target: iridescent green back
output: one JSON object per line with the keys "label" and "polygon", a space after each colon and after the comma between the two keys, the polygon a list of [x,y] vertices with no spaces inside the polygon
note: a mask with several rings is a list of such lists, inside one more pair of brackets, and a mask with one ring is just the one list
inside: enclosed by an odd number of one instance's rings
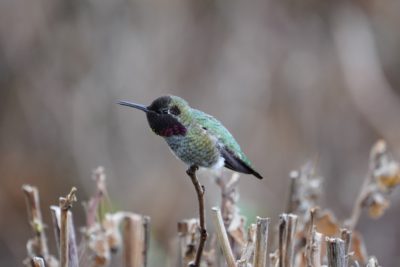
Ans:
{"label": "iridescent green back", "polygon": [[227,148],[235,154],[239,158],[244,162],[250,166],[252,166],[250,161],[245,155],[242,151],[239,145],[234,138],[230,132],[216,119],[214,117],[199,110],[191,108],[192,114],[194,120],[203,127],[207,129],[208,132],[218,138],[219,141]]}

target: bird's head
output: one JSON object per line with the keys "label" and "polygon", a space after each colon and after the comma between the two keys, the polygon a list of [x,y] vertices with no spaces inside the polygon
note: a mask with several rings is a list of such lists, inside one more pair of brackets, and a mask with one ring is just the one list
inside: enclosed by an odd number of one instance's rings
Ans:
{"label": "bird's head", "polygon": [[135,108],[146,112],[148,122],[151,128],[156,134],[164,137],[168,137],[176,135],[185,135],[188,129],[185,127],[190,119],[190,107],[187,102],[183,99],[179,97],[175,96],[163,96],[156,99],[148,106],[137,104],[131,102],[123,101],[118,102],[118,104],[126,106]]}

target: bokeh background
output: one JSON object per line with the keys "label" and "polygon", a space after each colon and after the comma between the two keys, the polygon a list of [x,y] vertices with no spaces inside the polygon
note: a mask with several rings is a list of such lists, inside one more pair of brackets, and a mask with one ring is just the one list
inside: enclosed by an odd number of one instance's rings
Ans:
{"label": "bokeh background", "polygon": [[[379,138],[386,138],[396,158],[400,158],[400,16],[400,2],[387,0],[374,1],[264,0],[247,1],[231,0],[172,0],[168,1],[146,0],[0,0],[0,266],[20,266],[25,254],[25,242],[31,235],[21,185],[27,182],[36,185],[41,189],[41,200],[45,221],[50,224],[48,206],[57,202],[58,196],[66,194],[73,185],[78,187],[78,198],[85,201],[94,190],[91,172],[98,165],[104,165],[108,178],[109,193],[115,207],[148,215],[152,218],[152,266],[165,266],[173,262],[168,256],[176,230],[176,221],[196,216],[197,208],[192,186],[185,174],[185,166],[171,155],[165,143],[151,132],[142,113],[115,105],[117,100],[124,99],[147,104],[160,95],[173,94],[187,99],[193,106],[216,116],[229,128],[265,179],[260,181],[244,175],[241,181],[241,205],[245,213],[271,217],[274,223],[285,206],[288,190],[288,173],[310,159],[317,162],[318,173],[325,177],[321,206],[330,206],[340,219],[348,218],[367,169],[369,148]],[[390,209],[379,221],[373,221],[363,214],[358,228],[364,235],[369,253],[377,256],[382,266],[396,266],[400,260],[399,195],[394,193]],[[217,205],[219,198],[217,188],[205,172],[199,176],[207,188],[207,206]],[[84,216],[81,205],[75,205],[74,210],[76,224],[82,225]]]}

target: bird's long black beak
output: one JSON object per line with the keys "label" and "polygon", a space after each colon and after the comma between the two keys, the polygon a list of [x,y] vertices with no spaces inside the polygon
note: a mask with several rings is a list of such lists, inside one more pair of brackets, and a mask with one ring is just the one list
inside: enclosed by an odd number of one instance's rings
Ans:
{"label": "bird's long black beak", "polygon": [[118,104],[125,106],[126,106],[138,109],[143,111],[147,113],[148,112],[149,112],[148,108],[146,106],[130,102],[126,101],[118,101]]}

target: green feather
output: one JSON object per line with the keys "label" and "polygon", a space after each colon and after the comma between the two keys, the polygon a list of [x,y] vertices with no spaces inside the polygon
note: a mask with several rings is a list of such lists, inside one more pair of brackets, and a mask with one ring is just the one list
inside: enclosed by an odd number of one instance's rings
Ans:
{"label": "green feather", "polygon": [[252,166],[251,162],[247,157],[242,151],[239,145],[235,139],[229,131],[223,126],[221,122],[220,122],[212,116],[201,111],[196,109],[191,109],[193,118],[198,124],[207,129],[207,132],[214,136],[227,148],[235,154],[239,158],[248,165]]}

